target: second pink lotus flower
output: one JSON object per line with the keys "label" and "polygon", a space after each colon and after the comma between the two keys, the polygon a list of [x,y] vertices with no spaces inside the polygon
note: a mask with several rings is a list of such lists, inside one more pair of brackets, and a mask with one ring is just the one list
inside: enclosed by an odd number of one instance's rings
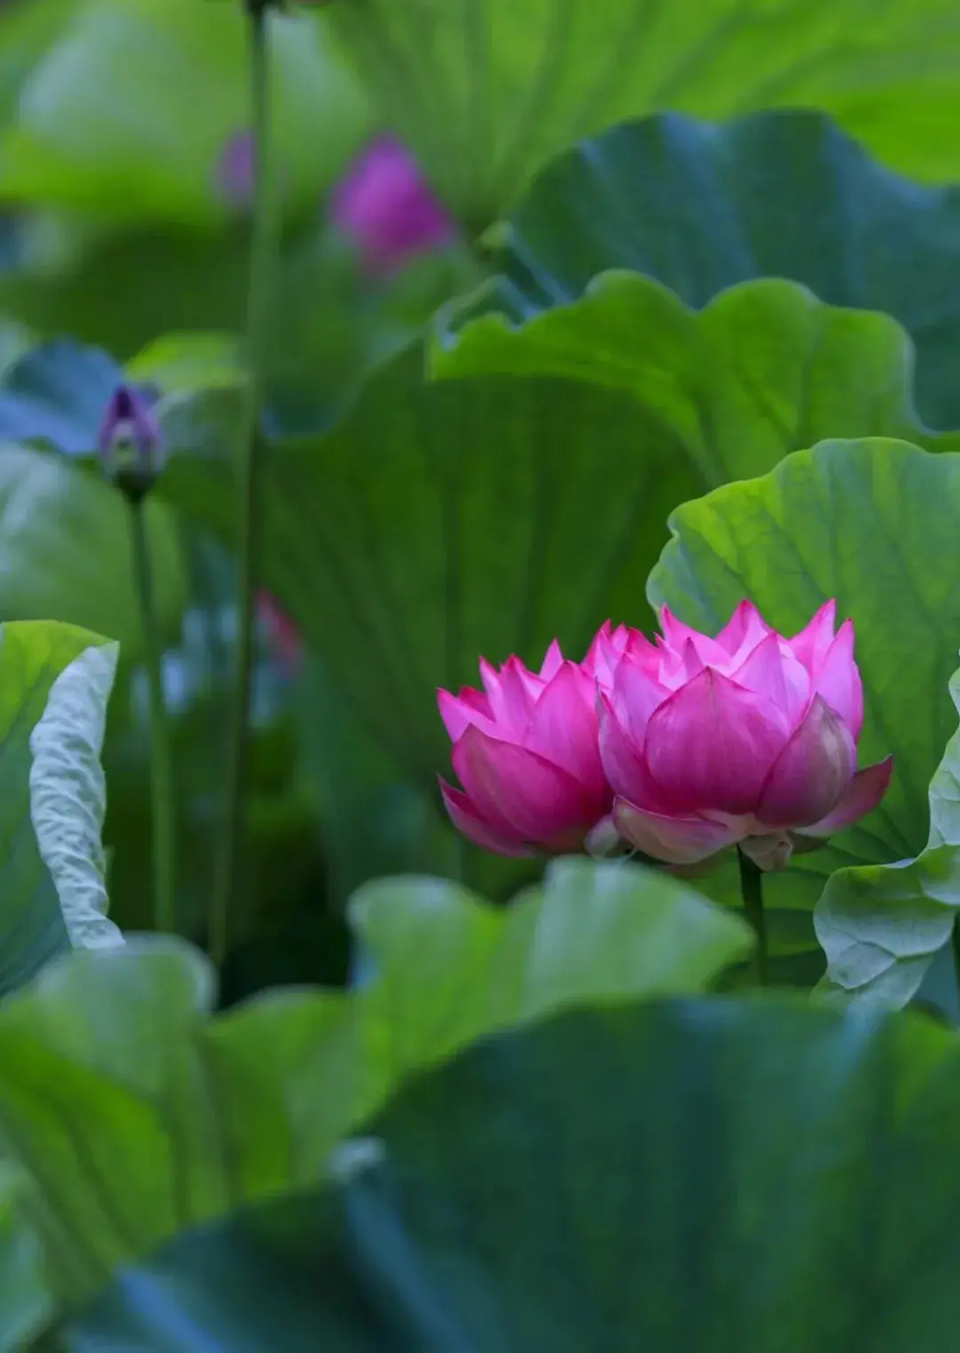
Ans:
{"label": "second pink lotus flower", "polygon": [[873,809],[886,791],[892,770],[891,758],[858,771],[856,750],[863,714],[862,686],[853,654],[853,625],[848,619],[835,633],[835,603],[830,601],[791,639],[772,631],[750,602],[743,602],[715,638],[696,632],[662,609],[662,636],[653,644],[635,629],[602,627],[583,663],[565,662],[555,644],[537,675],[512,657],[499,672],[482,663],[485,691],[439,692],[441,713],[453,743],[453,763],[464,790],[441,785],[454,824],[478,844],[505,854],[577,850],[595,828],[614,828],[626,844],[671,865],[692,865],[736,844],[764,869],[784,868],[794,850],[809,849]]}

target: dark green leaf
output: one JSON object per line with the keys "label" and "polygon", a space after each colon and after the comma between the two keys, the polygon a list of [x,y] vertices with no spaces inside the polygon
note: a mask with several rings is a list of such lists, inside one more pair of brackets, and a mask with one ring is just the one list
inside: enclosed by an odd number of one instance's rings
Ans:
{"label": "dark green leaf", "polygon": [[332,1353],[572,1353],[603,1349],[605,1353],[783,1353],[815,1349],[820,1353],[950,1353],[960,1315],[956,1213],[960,1200],[960,1051],[952,1033],[915,1018],[842,1015],[796,1002],[715,999],[651,1004],[571,1015],[493,1040],[407,1089],[340,1162],[340,1185],[323,1195],[282,1200],[180,1241],[152,1262],[123,1276],[69,1333],[66,1346],[80,1353],[114,1342],[133,1353],[228,1347],[232,1353],[325,1349]]}
{"label": "dark green leaf", "polygon": [[[429,781],[446,760],[447,745],[435,706],[434,688],[476,681],[478,654],[502,662],[513,650],[538,663],[555,633],[573,656],[581,656],[595,628],[609,614],[640,618],[641,582],[661,545],[662,522],[670,506],[699,491],[700,481],[671,436],[629,395],[574,381],[498,379],[422,384],[418,375],[419,351],[411,350],[369,381],[356,405],[327,437],[273,445],[262,491],[263,579],[325,659],[334,677],[398,764]],[[179,411],[166,430],[171,445],[210,455],[175,455],[160,484],[168,499],[230,543],[236,523],[228,456],[237,412],[226,391]]]}
{"label": "dark green leaf", "polygon": [[802,111],[741,118],[718,128],[667,114],[627,124],[566,153],[545,171],[511,220],[507,266],[520,290],[511,292],[506,302],[522,316],[529,305],[553,305],[577,297],[599,271],[625,267],[656,277],[691,306],[702,307],[722,289],[757,276],[779,276],[802,282],[826,303],[884,311],[901,322],[913,337],[918,352],[917,395],[923,417],[940,427],[960,426],[960,382],[956,356],[960,343],[960,197],[955,189],[923,189],[884,170],[822,116]]}

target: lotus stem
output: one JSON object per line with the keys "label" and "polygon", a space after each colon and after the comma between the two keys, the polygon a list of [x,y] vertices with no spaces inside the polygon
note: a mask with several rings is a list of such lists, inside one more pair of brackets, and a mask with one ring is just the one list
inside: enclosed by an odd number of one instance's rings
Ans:
{"label": "lotus stem", "polygon": [[145,499],[141,496],[128,496],[135,581],[141,622],[149,696],[152,861],[154,881],[154,923],[156,931],[172,933],[177,930],[175,887],[176,864],[174,792],[170,733],[164,693],[162,666],[163,648],[156,611],[150,549],[145,516]]}
{"label": "lotus stem", "polygon": [[757,981],[760,986],[768,986],[768,954],[766,928],[762,889],[762,871],[743,851],[738,849],[738,854],[741,890],[745,915],[754,931],[756,939],[755,960]]}
{"label": "lotus stem", "polygon": [[263,455],[262,410],[270,314],[271,256],[273,241],[273,202],[269,145],[269,83],[268,0],[247,0],[252,118],[253,194],[246,347],[246,399],[237,466],[239,507],[237,559],[238,579],[235,667],[230,709],[224,803],[219,856],[209,915],[208,936],[209,952],[215,964],[221,968],[228,952],[230,911],[241,873],[244,840],[249,713],[253,663],[254,600],[257,571],[257,523]]}

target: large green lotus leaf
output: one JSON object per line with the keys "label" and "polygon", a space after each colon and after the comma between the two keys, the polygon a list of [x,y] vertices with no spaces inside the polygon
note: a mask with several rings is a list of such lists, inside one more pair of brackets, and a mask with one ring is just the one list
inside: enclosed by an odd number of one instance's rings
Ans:
{"label": "large green lotus leaf", "polygon": [[659,283],[635,273],[616,271],[597,276],[580,300],[554,306],[515,326],[500,314],[484,315],[452,334],[441,329],[431,351],[431,373],[442,378],[501,375],[565,377],[629,392],[682,444],[706,488],[767,472],[786,454],[831,436],[900,435],[937,449],[953,449],[960,441],[954,434],[933,434],[920,425],[913,407],[911,341],[888,316],[825,305],[800,284],[768,279],[742,283],[720,293],[701,311],[693,310]]}
{"label": "large green lotus leaf", "polygon": [[[572,656],[581,657],[595,628],[609,614],[641,618],[642,582],[662,543],[662,523],[673,504],[700,492],[702,483],[672,434],[630,395],[579,381],[503,378],[423,384],[420,349],[415,347],[371,378],[343,420],[327,436],[273,444],[263,479],[261,510],[262,580],[283,604],[383,745],[407,772],[431,781],[449,753],[436,708],[434,687],[476,683],[478,654],[499,662],[515,651],[538,664],[555,633]],[[164,426],[168,444],[176,449],[159,487],[168,500],[232,545],[237,518],[229,457],[236,435],[236,398],[227,390],[173,409]]]}
{"label": "large green lotus leaf", "polygon": [[693,993],[749,949],[749,931],[736,918],[714,908],[681,882],[631,866],[577,861],[556,864],[543,887],[505,914],[438,880],[409,880],[372,887],[359,896],[355,914],[371,976],[354,994],[277,990],[211,1020],[211,973],[199,953],[172,939],[137,940],[114,952],[80,952],[44,971],[35,987],[0,1006],[0,1145],[25,1168],[35,1184],[24,1213],[43,1241],[51,1278],[63,1298],[94,1292],[117,1264],[148,1252],[166,1236],[234,1206],[321,1179],[336,1140],[376,1107],[407,1073],[450,1056],[471,1039],[571,1004],[611,1002],[635,995]]}
{"label": "large green lotus leaf", "polygon": [[[829,960],[823,990],[860,1002],[903,1006],[915,995],[938,951],[950,942],[960,904],[960,732],[953,733],[929,788],[930,829],[928,845],[916,858],[889,865],[862,866],[838,870],[828,882],[814,915],[816,934]],[[960,712],[960,673],[956,673],[950,683],[950,696]]]}
{"label": "large green lotus leaf", "polygon": [[107,947],[120,943],[119,932],[105,917],[107,902],[100,831],[105,803],[104,777],[99,762],[107,703],[116,665],[117,647],[74,627],[48,622],[9,622],[0,627],[0,995],[14,991],[32,978],[52,959],[74,947]]}
{"label": "large green lotus leaf", "polygon": [[53,1302],[45,1282],[42,1267],[42,1254],[36,1235],[23,1225],[14,1198],[24,1187],[24,1181],[13,1171],[0,1167],[0,1353],[13,1353],[33,1346],[31,1340],[53,1315]]}
{"label": "large green lotus leaf", "polygon": [[951,545],[960,501],[960,457],[950,453],[935,455],[893,440],[867,439],[854,442],[826,442],[789,456],[768,476],[725,486],[676,510],[670,521],[673,537],[648,582],[651,603],[668,603],[684,620],[706,631],[716,631],[743,597],[752,599],[770,623],[783,633],[796,633],[825,600],[836,597],[839,615],[853,617],[856,635],[856,657],[864,684],[865,720],[859,747],[860,764],[869,764],[892,752],[895,772],[887,796],[875,811],[813,854],[803,856],[788,875],[820,877],[843,865],[885,863],[918,855],[928,838],[927,787],[956,724],[947,690],[960,642],[960,558]]}
{"label": "large green lotus leaf", "polygon": [[20,91],[29,79],[38,61],[48,49],[77,8],[81,0],[51,0],[43,5],[12,3],[5,4],[0,22],[0,127],[5,129],[10,118],[16,115]]}
{"label": "large green lotus leaf", "polygon": [[283,1199],[180,1240],[148,1264],[123,1275],[65,1336],[72,1353],[116,1346],[132,1353],[171,1353],[178,1348],[229,1348],[232,1353],[307,1353],[319,1347],[332,1353],[504,1353],[636,1353],[770,1353],[777,1350],[949,1353],[960,1316],[956,1214],[960,1201],[960,1050],[954,1035],[914,1016],[869,1017],[780,1000],[711,999],[632,1004],[612,1010],[571,1013],[489,1041],[407,1088],[340,1161],[340,1181],[324,1193]]}
{"label": "large green lotus leaf", "polygon": [[[0,187],[5,199],[121,219],[147,219],[200,224],[223,218],[226,207],[219,195],[218,164],[227,140],[249,126],[249,87],[243,14],[240,6],[182,0],[82,0],[21,89],[15,122],[0,142]],[[290,208],[307,206],[340,169],[369,126],[365,101],[355,84],[326,51],[318,25],[308,16],[272,18],[275,135],[283,170],[280,187]]]}
{"label": "large green lotus leaf", "polygon": [[[960,426],[960,382],[956,355],[960,344],[960,200],[956,189],[924,189],[883,169],[826,118],[806,111],[739,118],[719,128],[676,116],[656,116],[620,126],[562,155],[542,174],[511,219],[504,265],[515,286],[504,291],[500,303],[517,314],[577,297],[598,272],[626,267],[655,277],[693,307],[703,307],[722,289],[761,275],[801,281],[828,304],[885,311],[904,325],[916,343],[918,404],[925,419],[939,427]],[[838,22],[849,23],[843,7],[837,7]]]}
{"label": "large green lotus leaf", "polygon": [[889,0],[880,7],[867,1],[741,4],[741,0],[597,0],[589,6],[570,0],[366,0],[329,6],[328,19],[389,120],[417,151],[440,190],[469,222],[483,225],[514,199],[528,177],[549,157],[581,137],[629,117],[665,109],[716,119],[767,107],[824,108],[891,166],[927,179],[955,179],[960,159],[942,128],[960,113],[960,21],[951,0]]}

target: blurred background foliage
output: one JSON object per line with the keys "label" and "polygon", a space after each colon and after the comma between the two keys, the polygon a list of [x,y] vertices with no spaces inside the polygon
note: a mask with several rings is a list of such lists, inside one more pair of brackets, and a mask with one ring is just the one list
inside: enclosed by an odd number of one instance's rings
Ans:
{"label": "blurred background foliage", "polygon": [[[666,540],[665,514],[714,485],[768,470],[786,453],[826,435],[899,435],[932,447],[953,444],[931,430],[960,420],[960,222],[954,188],[960,153],[941,128],[960,115],[960,18],[947,0],[743,5],[733,0],[649,0],[432,2],[334,0],[272,16],[274,131],[281,230],[268,372],[271,451],[262,578],[283,607],[263,610],[256,681],[246,896],[237,900],[226,999],[276,981],[343,979],[351,963],[342,909],[351,890],[376,874],[423,870],[461,879],[500,901],[539,873],[536,863],[489,859],[455,838],[439,812],[433,773],[444,761],[432,687],[474,680],[477,652],[500,662],[513,650],[534,661],[556,631],[575,657],[605,614],[648,624],[644,579]],[[103,403],[121,375],[152,394],[174,456],[163,498],[151,510],[176,755],[184,931],[201,940],[222,754],[232,612],[230,433],[239,386],[251,204],[243,15],[229,0],[6,0],[0,25],[0,619],[51,616],[121,640],[106,750],[112,915],[127,930],[150,922],[146,702],[124,514],[107,486],[65,461],[92,451]],[[446,243],[379,273],[331,218],[332,195],[358,155],[385,131],[404,139],[458,226]],[[783,962],[818,962],[808,914],[823,877],[815,863],[772,888]],[[590,288],[595,274],[611,267],[642,275]],[[884,309],[892,320],[835,308]]]}

